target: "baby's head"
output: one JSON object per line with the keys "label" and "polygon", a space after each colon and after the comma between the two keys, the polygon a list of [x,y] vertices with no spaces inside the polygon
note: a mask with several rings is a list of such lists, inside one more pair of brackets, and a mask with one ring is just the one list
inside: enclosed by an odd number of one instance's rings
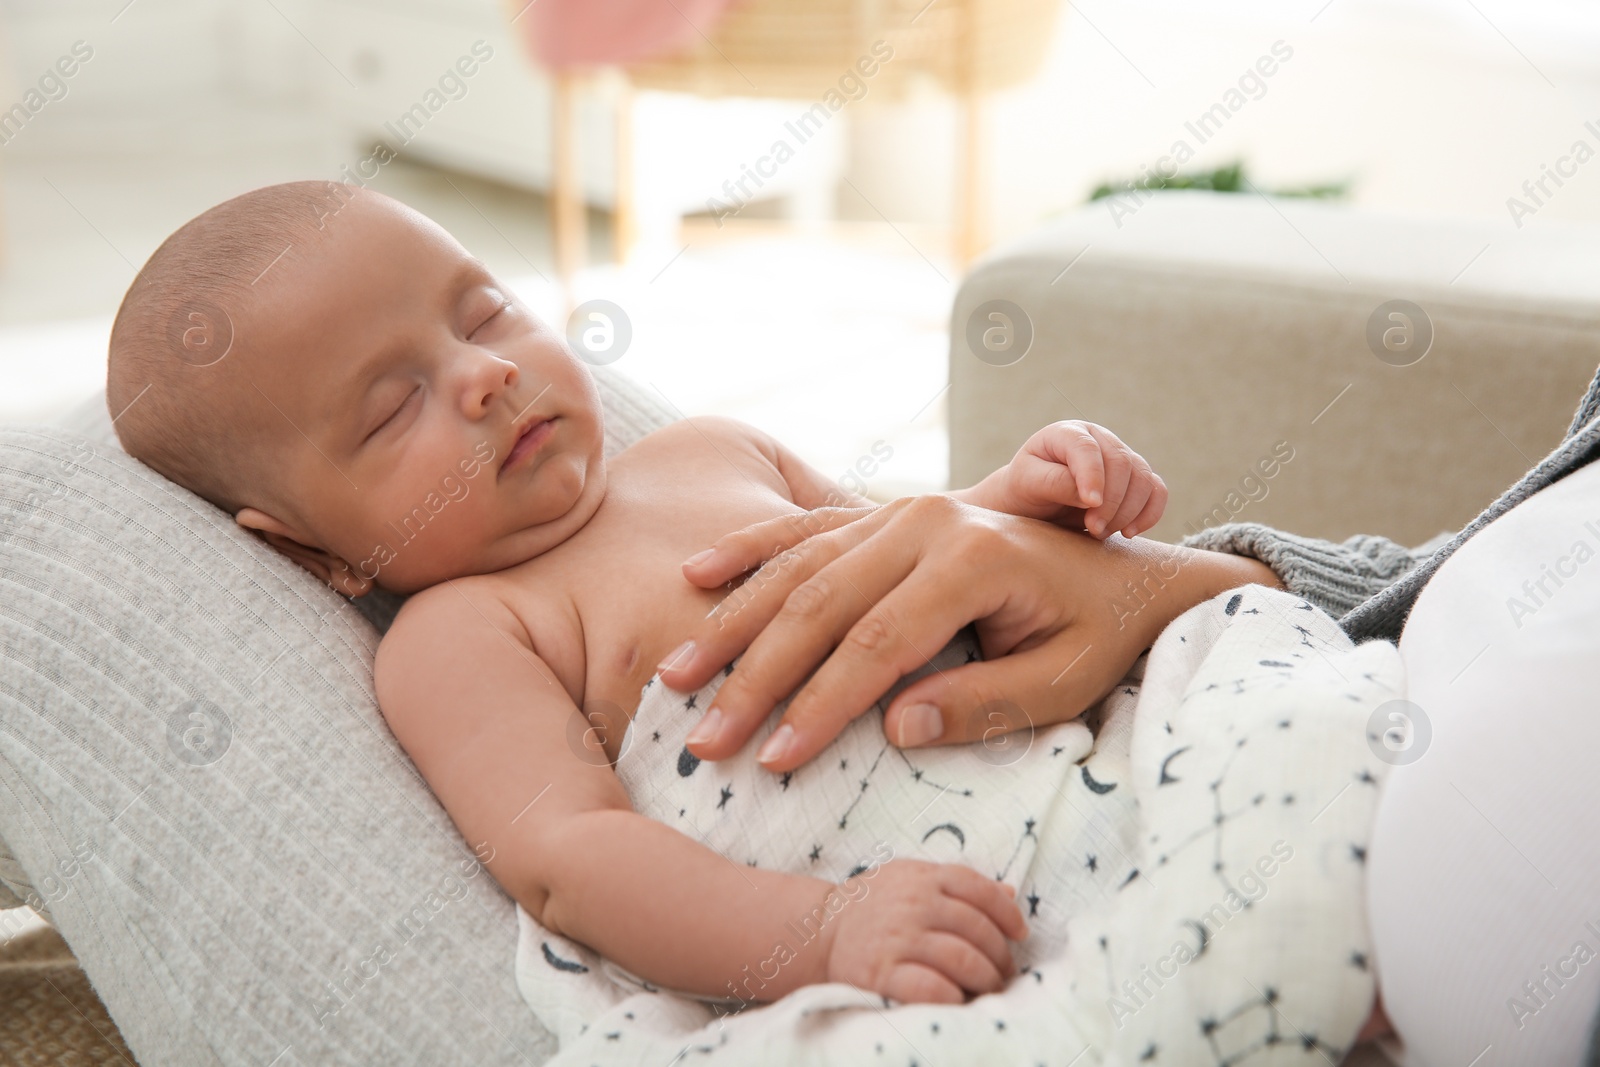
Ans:
{"label": "baby's head", "polygon": [[[564,343],[438,225],[386,196],[335,182],[296,182],[259,189],[209,209],[170,236],[143,267],[121,304],[111,335],[107,400],[123,448],[159,472],[212,502],[342,593],[359,596],[375,585],[406,594],[450,578],[499,570],[530,559],[569,537],[591,517],[605,493],[601,408],[592,375]],[[511,464],[512,449],[531,430]]]}

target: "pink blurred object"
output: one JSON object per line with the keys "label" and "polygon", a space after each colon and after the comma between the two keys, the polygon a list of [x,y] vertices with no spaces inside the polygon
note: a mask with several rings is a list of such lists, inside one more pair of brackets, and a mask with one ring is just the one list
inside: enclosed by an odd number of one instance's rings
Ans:
{"label": "pink blurred object", "polygon": [[532,56],[540,63],[553,68],[622,64],[660,56],[709,32],[734,0],[533,0],[507,0],[512,13],[512,28]]}

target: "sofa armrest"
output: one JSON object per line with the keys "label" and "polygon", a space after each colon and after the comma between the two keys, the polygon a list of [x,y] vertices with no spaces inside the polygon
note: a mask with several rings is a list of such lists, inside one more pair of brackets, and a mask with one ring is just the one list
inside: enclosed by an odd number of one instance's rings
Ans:
{"label": "sofa armrest", "polygon": [[[1507,226],[1399,220],[1340,206],[1237,195],[1162,193],[1116,215],[1099,202],[998,250],[977,264],[958,292],[951,323],[951,485],[967,486],[1007,460],[1032,432],[1054,419],[1083,418],[1107,425],[1150,460],[1172,490],[1167,515],[1150,535],[1168,541],[1222,521],[1254,521],[1331,540],[1375,532],[1412,545],[1462,525],[1558,443],[1600,357],[1600,227],[1552,227],[1518,233]],[[1400,298],[1421,306],[1433,341],[1421,360],[1379,359],[1367,339],[1369,322],[1384,303]],[[974,350],[992,300],[1018,307],[1033,335],[1026,354]]]}

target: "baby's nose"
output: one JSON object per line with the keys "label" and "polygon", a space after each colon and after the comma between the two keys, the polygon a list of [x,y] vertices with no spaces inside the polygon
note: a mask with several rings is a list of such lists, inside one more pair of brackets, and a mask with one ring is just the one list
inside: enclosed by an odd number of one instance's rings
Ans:
{"label": "baby's nose", "polygon": [[475,414],[480,414],[489,410],[500,393],[515,386],[519,379],[520,372],[516,364],[503,360],[496,359],[482,372],[479,382],[479,387],[469,394],[469,400],[476,409]]}
{"label": "baby's nose", "polygon": [[502,376],[503,386],[508,388],[515,385],[519,377],[519,369],[515,363],[506,362]]}

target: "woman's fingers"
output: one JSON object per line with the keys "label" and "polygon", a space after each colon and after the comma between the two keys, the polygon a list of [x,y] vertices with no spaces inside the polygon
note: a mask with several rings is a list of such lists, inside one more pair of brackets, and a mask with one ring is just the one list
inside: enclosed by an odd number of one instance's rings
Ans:
{"label": "woman's fingers", "polygon": [[[828,565],[806,584],[819,584],[825,592],[837,591],[829,602],[812,604],[803,585],[797,592],[817,614],[808,616],[779,613],[721,689],[714,703],[727,705],[740,719],[763,718],[776,701],[767,690],[788,685],[796,648],[800,651],[799,682],[823,656],[814,654],[813,633],[831,633],[837,646],[793,697],[770,741],[781,749],[761,748],[757,758],[771,771],[789,770],[808,761],[906,674],[925,665],[967,621],[988,616],[1000,609],[1005,591],[989,584],[965,584],[956,594],[928,578],[950,568],[938,561],[979,555],[988,530],[982,523],[921,554],[927,543],[910,532],[896,540],[892,536],[876,539]],[[895,520],[913,527],[931,511],[966,507],[943,497],[932,497]],[[739,705],[748,690],[758,692],[760,703],[752,707]]]}
{"label": "woman's fingers", "polygon": [[[873,517],[832,533],[811,539],[771,561],[701,624],[709,646],[694,653],[697,667],[662,674],[673,688],[692,688],[695,675],[713,673],[709,663],[724,663],[743,649],[739,669],[726,678],[701,721],[686,738],[692,752],[706,759],[723,759],[738,751],[770,714],[838,644],[847,643],[854,623],[916,565],[917,542],[911,538],[873,540],[857,545],[866,535],[861,528],[878,524]],[[787,716],[757,754],[769,769],[786,770],[798,765],[833,738],[850,717],[844,711],[820,741],[795,736],[797,720]],[[879,686],[859,707],[863,711],[898,679],[894,664],[906,660],[903,655],[893,662],[873,662],[871,683]],[[838,557],[851,547],[848,567],[831,570]],[[681,685],[676,679],[687,674],[689,681]],[[772,567],[773,578],[763,576]]]}
{"label": "woman's fingers", "polygon": [[[864,510],[854,519],[837,513],[823,518],[839,524],[818,537],[807,535],[791,547],[782,549],[727,597],[686,636],[686,640],[658,666],[665,684],[684,692],[703,686],[716,672],[741,653],[783,607],[790,593],[827,563],[866,539],[892,515],[895,504]],[[718,541],[727,547],[735,568],[755,554],[760,543],[782,544],[782,538],[792,532],[788,518],[754,525]],[[700,573],[723,573],[723,563],[699,561],[691,580],[703,585]],[[828,509],[844,514],[856,509]],[[684,566],[686,577],[692,574],[688,562]]]}
{"label": "woman's fingers", "polygon": [[918,680],[896,695],[884,717],[886,740],[902,748],[939,744],[982,742],[988,760],[1009,764],[1022,756],[1033,742],[1033,729],[1068,720],[1093,704],[1114,686],[1127,667],[1114,655],[1099,655],[1077,630],[1070,629],[1037,646],[996,659],[959,666]]}
{"label": "woman's fingers", "polygon": [[689,558],[683,565],[683,573],[690,582],[702,588],[713,588],[724,584],[810,537],[846,525],[877,511],[876,507],[853,508],[824,507],[753,524],[719,538],[711,547]]}
{"label": "woman's fingers", "polygon": [[[779,610],[742,656],[738,670],[724,680],[707,714],[703,733],[690,732],[690,748],[703,758],[719,759],[735,753],[781,701],[796,689],[835,646],[870,645],[876,655],[864,667],[859,683],[876,687],[881,696],[905,670],[906,653],[889,649],[883,621],[858,621],[857,616],[872,609],[871,596],[880,595],[876,585],[869,591],[862,589],[828,565],[791,591]],[[798,766],[832,739],[853,716],[844,705],[835,706],[830,727],[793,714],[794,703],[758,753],[758,759],[771,770],[782,771]],[[910,567],[885,561],[873,572],[880,583],[898,583]],[[823,729],[829,732],[819,743],[813,736]],[[860,707],[863,711],[875,696]]]}
{"label": "woman's fingers", "polygon": [[[880,698],[900,677],[921,665],[951,637],[967,617],[942,623],[924,609],[903,610],[901,584],[918,563],[918,538],[890,538],[869,540],[845,556],[832,560],[793,590],[761,634],[752,641],[735,672],[725,680],[713,702],[726,732],[714,746],[708,741],[706,758],[719,758],[736,750],[781,700],[794,694],[777,727],[756,756],[771,771],[785,771],[803,764],[835,738],[846,725]],[[849,684],[828,686],[844,672]]]}

